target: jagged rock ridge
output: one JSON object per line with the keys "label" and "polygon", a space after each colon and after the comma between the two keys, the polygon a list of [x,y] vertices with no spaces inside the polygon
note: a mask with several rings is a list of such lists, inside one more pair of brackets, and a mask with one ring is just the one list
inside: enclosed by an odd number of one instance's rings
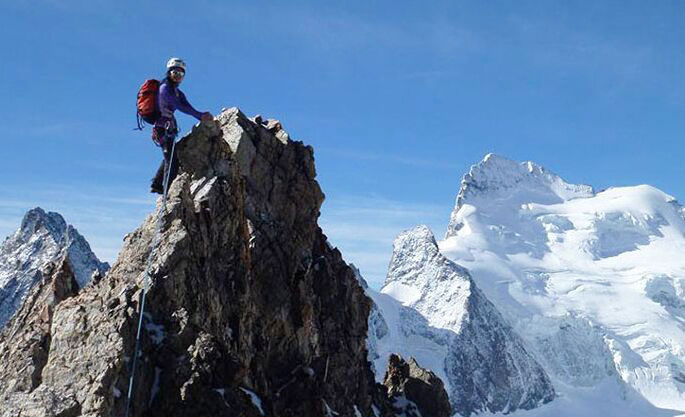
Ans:
{"label": "jagged rock ridge", "polygon": [[[33,287],[21,308],[0,337],[0,358],[12,358],[3,362],[3,377],[0,381],[0,394],[15,393],[11,395],[2,395],[2,416],[14,415],[17,410],[22,410],[24,415],[71,415],[79,409],[74,396],[58,397],[48,390],[36,390],[42,383],[42,371],[47,362],[51,344],[51,327],[55,306],[62,301],[77,294],[79,287],[66,255],[60,261],[48,264],[41,272],[43,279]],[[37,403],[28,399],[30,394],[41,399]],[[46,410],[40,403],[51,403],[50,410]],[[34,408],[31,404],[38,405]]]}
{"label": "jagged rock ridge", "polygon": [[[392,416],[391,404],[382,386],[376,383],[368,363],[365,343],[370,302],[338,250],[331,248],[316,221],[324,197],[315,179],[312,148],[289,139],[279,123],[248,120],[238,109],[225,110],[214,122],[201,124],[176,145],[182,171],[171,186],[158,249],[153,253],[140,365],[134,387],[132,416],[325,416]],[[123,415],[143,274],[155,227],[154,214],[138,229],[127,236],[121,254],[107,276],[56,305],[50,319],[48,360],[36,361],[37,383],[4,389],[0,394],[8,407],[2,417],[35,414],[50,416],[100,416]],[[28,315],[21,314],[11,328],[29,328]],[[2,355],[1,361],[15,361],[16,352]],[[0,380],[11,377],[11,371],[0,370]]]}
{"label": "jagged rock ridge", "polygon": [[60,214],[53,212],[46,212],[38,207],[28,211],[23,218],[20,228],[0,245],[0,330],[20,307],[31,290],[42,278],[41,270],[52,262],[57,262],[66,254],[69,265],[74,272],[77,283],[81,287],[87,284],[94,272],[103,274],[110,268],[107,263],[100,262],[86,241],[73,226],[67,224]]}

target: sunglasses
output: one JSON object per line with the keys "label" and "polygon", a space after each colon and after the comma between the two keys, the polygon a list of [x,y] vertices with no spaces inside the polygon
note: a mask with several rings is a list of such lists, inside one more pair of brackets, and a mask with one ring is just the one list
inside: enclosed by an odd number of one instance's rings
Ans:
{"label": "sunglasses", "polygon": [[185,74],[185,72],[181,70],[178,70],[174,69],[170,71],[170,75],[171,75],[178,78],[183,78]]}

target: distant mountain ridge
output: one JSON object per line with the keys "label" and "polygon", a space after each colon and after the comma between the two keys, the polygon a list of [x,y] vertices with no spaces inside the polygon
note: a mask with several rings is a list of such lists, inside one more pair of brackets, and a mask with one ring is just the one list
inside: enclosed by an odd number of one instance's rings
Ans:
{"label": "distant mountain ridge", "polygon": [[42,269],[52,262],[57,262],[60,258],[65,256],[75,276],[76,281],[80,287],[86,285],[95,271],[104,274],[110,267],[106,262],[100,262],[86,241],[73,226],[67,224],[60,214],[53,212],[47,212],[38,207],[28,211],[23,218],[19,229],[13,234],[5,239],[0,247],[0,330],[21,305],[23,301],[35,284],[39,282],[42,276]]}
{"label": "distant mountain ridge", "polygon": [[[516,409],[511,416],[552,416],[556,417],[621,415],[626,416],[672,416],[675,410],[685,411],[685,265],[685,220],[682,207],[674,198],[651,186],[618,187],[596,192],[591,186],[571,184],[541,166],[531,162],[519,163],[490,153],[463,177],[445,239],[437,243],[441,255],[467,270],[475,284],[523,340],[525,348],[550,378],[559,397],[535,410]],[[460,301],[442,297],[456,291],[462,284],[447,285],[431,272],[429,258],[422,255],[426,251],[419,245],[407,248],[402,258],[421,274],[405,273],[406,281],[395,280],[396,268],[391,264],[388,276],[390,285],[395,281],[403,286],[399,292],[386,284],[384,291],[420,313],[413,328],[404,333],[420,333],[427,323],[451,323],[459,309]],[[392,320],[385,320],[385,327],[392,328]],[[450,373],[445,361],[443,373]],[[378,316],[373,323],[384,323]]]}

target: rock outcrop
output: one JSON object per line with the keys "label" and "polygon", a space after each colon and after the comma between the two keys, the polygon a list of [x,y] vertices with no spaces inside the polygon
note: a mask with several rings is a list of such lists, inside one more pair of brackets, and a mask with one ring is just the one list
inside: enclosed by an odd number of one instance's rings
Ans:
{"label": "rock outcrop", "polygon": [[[2,411],[17,407],[27,395],[41,385],[42,379],[41,373],[47,361],[51,343],[51,326],[55,306],[62,301],[77,294],[79,287],[66,256],[57,263],[49,263],[41,273],[44,278],[35,286],[23,305],[0,336],[0,358],[12,358],[3,362],[2,372],[3,376],[0,380],[0,401],[4,406]],[[33,401],[34,414],[41,415],[50,413],[40,407],[42,401]],[[12,392],[16,395],[5,395]]]}
{"label": "rock outcrop", "polygon": [[[394,399],[393,403],[399,405],[399,411],[407,415],[438,417],[448,417],[452,415],[448,396],[444,389],[442,381],[431,371],[421,368],[413,357],[407,362],[399,356],[394,354],[389,357],[389,362],[383,384],[388,388],[388,394]],[[413,411],[414,406],[419,413]]]}
{"label": "rock outcrop", "polygon": [[[331,247],[316,222],[324,196],[316,182],[312,148],[289,139],[279,123],[250,121],[236,108],[223,111],[214,122],[199,125],[176,145],[181,171],[171,186],[166,211],[162,212],[160,243],[153,252],[139,367],[133,389],[132,416],[392,416],[391,406],[383,387],[376,383],[368,362],[365,344],[370,303],[351,269],[343,260],[339,251]],[[40,325],[33,331],[24,325],[26,337],[10,340],[5,332],[0,343],[17,347],[0,353],[0,362],[32,361],[35,378],[3,388],[3,417],[35,415],[56,416],[124,416],[130,365],[134,347],[140,294],[155,232],[156,215],[150,215],[141,227],[127,235],[119,259],[105,277],[55,305],[49,327]],[[29,339],[42,335],[50,340],[49,345],[32,353]],[[15,369],[0,369],[0,382],[16,377]]]}
{"label": "rock outcrop", "polygon": [[93,273],[104,274],[109,268],[108,263],[100,262],[86,241],[73,226],[69,225],[59,213],[47,212],[37,206],[26,213],[18,230],[4,241],[0,247],[0,329],[2,329],[23,303],[32,288],[43,280],[42,272],[50,263],[59,262],[65,257],[80,287],[88,283]]}

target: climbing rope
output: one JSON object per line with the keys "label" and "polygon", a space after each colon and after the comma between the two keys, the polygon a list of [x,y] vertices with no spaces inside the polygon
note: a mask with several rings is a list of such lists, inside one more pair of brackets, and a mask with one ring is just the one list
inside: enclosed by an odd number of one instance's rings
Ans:
{"label": "climbing rope", "polygon": [[140,347],[140,343],[145,306],[146,294],[148,289],[150,278],[150,269],[152,264],[152,260],[159,244],[162,224],[162,216],[166,211],[168,184],[174,158],[174,154],[176,141],[174,136],[169,162],[165,162],[162,207],[157,213],[156,228],[151,250],[148,256],[144,274],[143,287],[140,298],[140,310],[135,347],[133,359],[131,368],[125,414],[125,417],[129,416],[131,402],[136,370]]}

